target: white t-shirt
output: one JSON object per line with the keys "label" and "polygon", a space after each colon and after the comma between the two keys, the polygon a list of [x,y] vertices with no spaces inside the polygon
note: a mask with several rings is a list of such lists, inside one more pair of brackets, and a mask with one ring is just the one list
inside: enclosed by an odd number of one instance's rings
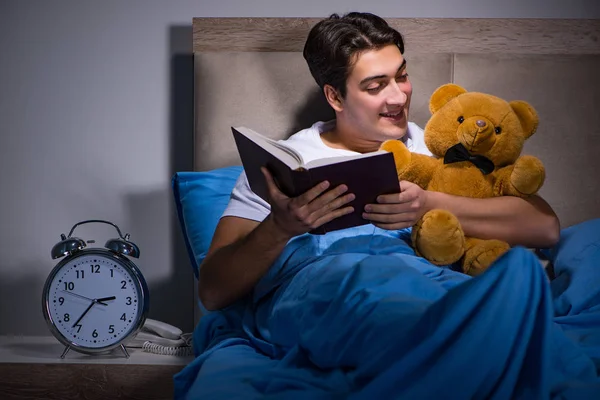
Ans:
{"label": "white t-shirt", "polygon": [[[299,131],[287,139],[279,141],[293,148],[300,153],[305,163],[316,159],[339,156],[355,155],[357,152],[341,149],[332,148],[326,145],[321,138],[321,133],[329,131],[335,126],[335,120],[324,122],[317,122],[309,128]],[[238,179],[231,195],[229,203],[222,216],[234,216],[254,220],[260,222],[266,218],[270,212],[270,205],[251,190],[244,171]],[[409,121],[407,134],[402,139],[410,151],[427,155],[432,155],[424,143],[424,132],[420,127]]]}

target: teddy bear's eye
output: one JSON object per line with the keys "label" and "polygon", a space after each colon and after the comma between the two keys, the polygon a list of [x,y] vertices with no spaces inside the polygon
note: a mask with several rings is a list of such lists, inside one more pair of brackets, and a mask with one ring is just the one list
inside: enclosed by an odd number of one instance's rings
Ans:
{"label": "teddy bear's eye", "polygon": [[500,134],[502,130],[501,127],[497,127],[496,126],[495,131],[496,134]]}
{"label": "teddy bear's eye", "polygon": [[460,124],[461,123],[464,122],[464,118],[463,116],[459,116],[457,120]]}

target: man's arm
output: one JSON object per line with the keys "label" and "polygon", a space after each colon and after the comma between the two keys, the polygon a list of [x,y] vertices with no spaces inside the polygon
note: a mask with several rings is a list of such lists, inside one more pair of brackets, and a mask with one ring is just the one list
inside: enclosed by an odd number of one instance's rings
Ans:
{"label": "man's arm", "polygon": [[198,287],[200,300],[206,309],[214,310],[227,306],[248,293],[269,268],[282,251],[289,238],[281,234],[271,218],[267,217],[262,223],[237,217],[224,217],[219,222],[206,258],[200,267]]}
{"label": "man's arm", "polygon": [[383,229],[400,229],[412,226],[425,212],[434,209],[446,209],[457,216],[466,235],[485,239],[494,238],[506,241],[512,245],[520,245],[528,247],[550,247],[558,242],[560,231],[559,221],[553,210],[542,198],[535,196],[525,199],[509,196],[480,199],[456,196],[438,192],[427,191],[408,181],[401,181],[401,193],[380,196],[377,204],[368,205],[364,217]]}
{"label": "man's arm", "polygon": [[426,209],[443,208],[453,213],[459,219],[465,235],[485,239],[498,239],[506,241],[511,245],[519,245],[536,248],[550,247],[558,242],[560,231],[559,221],[553,210],[541,197],[533,196],[527,199],[509,196],[480,199],[454,196],[438,192],[428,192]]}
{"label": "man's arm", "polygon": [[216,310],[227,306],[249,293],[279,255],[289,240],[294,237],[307,232],[354,210],[346,204],[354,199],[354,195],[347,193],[346,185],[341,185],[329,190],[329,182],[322,182],[296,198],[289,198],[278,189],[272,177],[267,170],[263,169],[269,192],[271,211],[262,223],[238,217],[223,217],[218,224],[206,258],[200,267],[198,287],[200,300],[208,310]]}

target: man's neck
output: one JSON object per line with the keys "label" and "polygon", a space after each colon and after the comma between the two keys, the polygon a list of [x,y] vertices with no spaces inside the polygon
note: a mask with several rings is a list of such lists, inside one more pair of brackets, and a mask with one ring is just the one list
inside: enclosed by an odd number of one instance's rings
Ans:
{"label": "man's neck", "polygon": [[332,129],[321,134],[321,138],[325,145],[332,148],[352,151],[362,153],[366,153],[376,151],[380,148],[381,142],[377,141],[360,139],[357,133],[350,127],[345,126],[343,122],[337,120],[335,125]]}

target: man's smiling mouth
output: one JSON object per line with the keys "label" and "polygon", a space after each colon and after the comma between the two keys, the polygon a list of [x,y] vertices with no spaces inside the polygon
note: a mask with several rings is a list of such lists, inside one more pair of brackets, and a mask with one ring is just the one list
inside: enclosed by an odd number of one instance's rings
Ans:
{"label": "man's smiling mouth", "polygon": [[401,109],[400,111],[393,113],[380,113],[380,116],[390,118],[397,118],[401,116],[402,116],[403,112]]}

